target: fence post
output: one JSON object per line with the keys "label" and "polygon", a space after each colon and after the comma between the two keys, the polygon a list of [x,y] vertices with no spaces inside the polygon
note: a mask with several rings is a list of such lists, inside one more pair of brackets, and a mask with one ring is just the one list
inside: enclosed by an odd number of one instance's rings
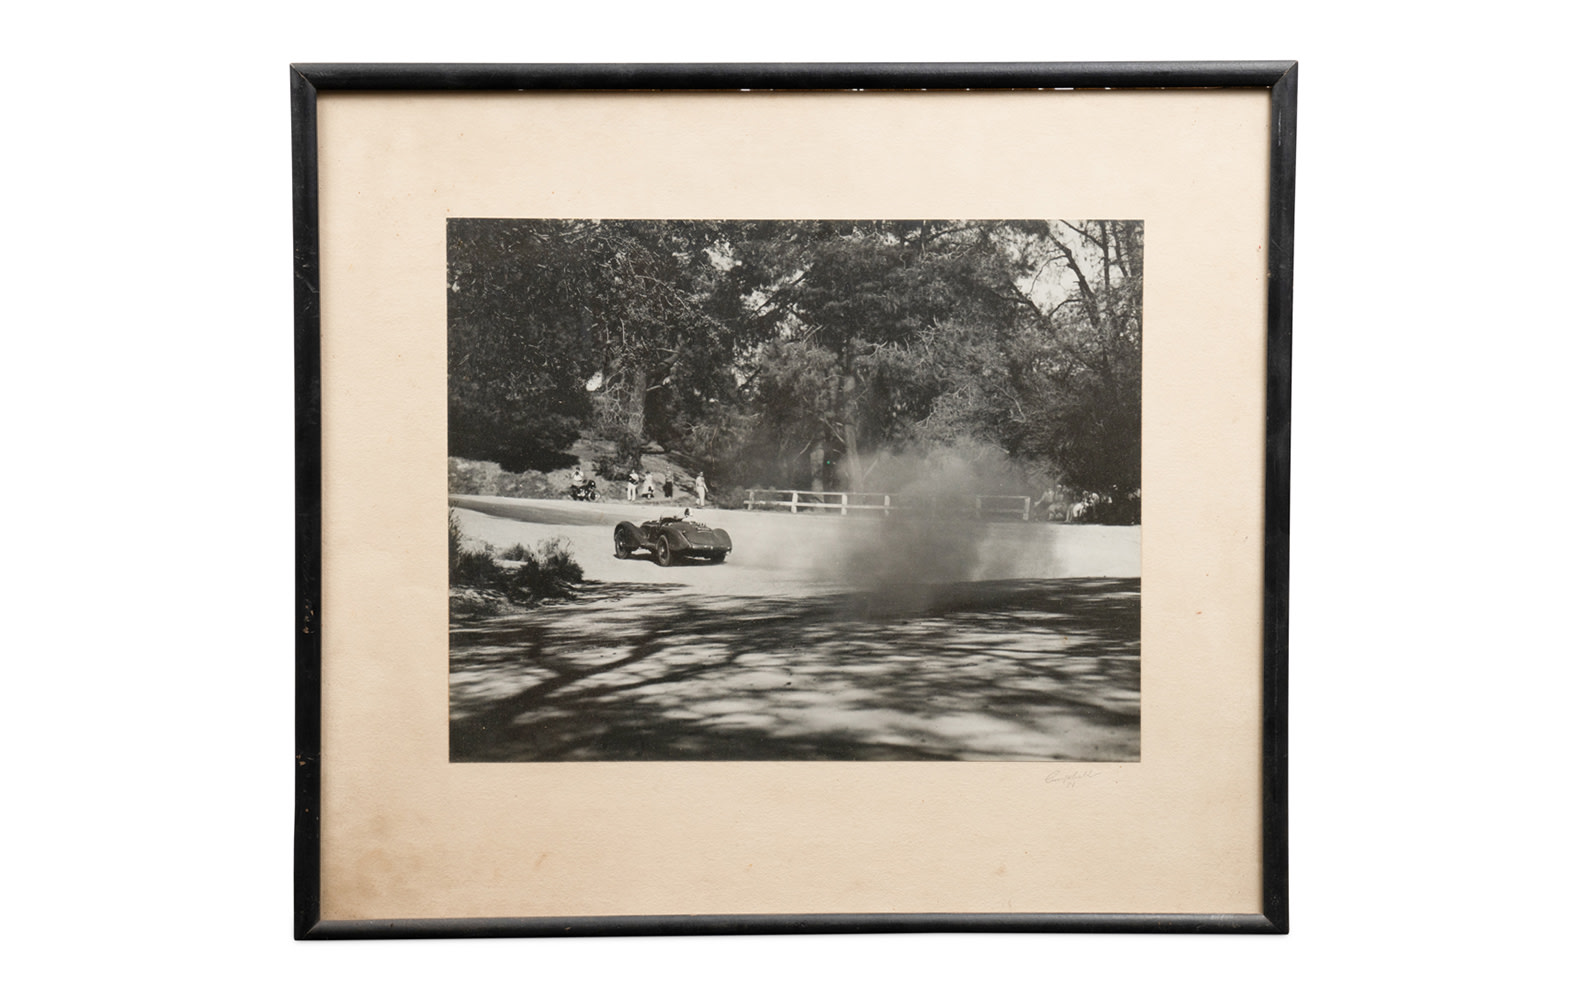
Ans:
{"label": "fence post", "polygon": [[891,498],[889,494],[884,494],[883,499],[883,516],[887,517],[890,512]]}
{"label": "fence post", "polygon": [[791,491],[790,508],[791,513],[798,513],[798,492]]}
{"label": "fence post", "polygon": [[848,493],[841,493],[841,516],[848,516]]}
{"label": "fence post", "polygon": [[1022,518],[1024,522],[1030,520],[1030,516],[1032,501],[1030,496],[1024,496],[1023,518]]}

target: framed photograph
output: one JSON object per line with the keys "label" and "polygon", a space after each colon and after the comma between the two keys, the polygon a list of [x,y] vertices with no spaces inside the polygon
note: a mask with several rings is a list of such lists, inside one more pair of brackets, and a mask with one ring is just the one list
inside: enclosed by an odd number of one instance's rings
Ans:
{"label": "framed photograph", "polygon": [[299,65],[291,68],[297,352],[297,722],[294,933],[298,938],[935,931],[1287,932],[1286,701],[1290,363],[1296,64],[1253,63],[936,65]]}

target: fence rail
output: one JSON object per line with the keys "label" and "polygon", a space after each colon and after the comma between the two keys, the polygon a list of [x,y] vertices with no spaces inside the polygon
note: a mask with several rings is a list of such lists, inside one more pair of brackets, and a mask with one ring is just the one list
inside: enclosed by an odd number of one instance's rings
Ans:
{"label": "fence rail", "polygon": [[912,496],[883,493],[814,491],[804,490],[748,490],[746,509],[785,509],[792,513],[837,510],[842,517],[855,512],[887,516],[897,513],[927,514],[931,516],[969,516],[979,520],[985,517],[1018,517],[1025,522],[1031,518],[1032,499],[1028,496],[967,494]]}

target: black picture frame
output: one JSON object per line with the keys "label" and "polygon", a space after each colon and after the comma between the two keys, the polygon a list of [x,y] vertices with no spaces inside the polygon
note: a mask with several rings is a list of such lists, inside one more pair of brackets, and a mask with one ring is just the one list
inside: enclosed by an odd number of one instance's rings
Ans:
{"label": "black picture frame", "polygon": [[[302,64],[290,67],[295,307],[296,521],[296,700],[294,934],[297,939],[893,932],[1288,933],[1287,721],[1288,571],[1294,196],[1298,67],[1296,62],[1225,62],[935,64],[587,65]],[[1264,487],[1262,722],[1262,909],[1258,914],[1187,913],[992,913],[708,915],[461,919],[329,920],[321,918],[321,605],[322,531],[320,224],[317,101],[323,92],[689,91],[694,90],[1004,90],[1091,88],[1151,90],[1234,88],[1268,91],[1270,105]]]}

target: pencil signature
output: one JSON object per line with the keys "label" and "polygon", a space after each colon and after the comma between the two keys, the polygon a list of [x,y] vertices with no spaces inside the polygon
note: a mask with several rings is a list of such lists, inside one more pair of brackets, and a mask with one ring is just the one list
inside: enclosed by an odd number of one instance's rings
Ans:
{"label": "pencil signature", "polygon": [[1068,788],[1075,787],[1082,781],[1096,777],[1101,776],[1101,772],[1090,769],[1079,771],[1062,771],[1058,770],[1049,772],[1044,779],[1045,784],[1059,784]]}

